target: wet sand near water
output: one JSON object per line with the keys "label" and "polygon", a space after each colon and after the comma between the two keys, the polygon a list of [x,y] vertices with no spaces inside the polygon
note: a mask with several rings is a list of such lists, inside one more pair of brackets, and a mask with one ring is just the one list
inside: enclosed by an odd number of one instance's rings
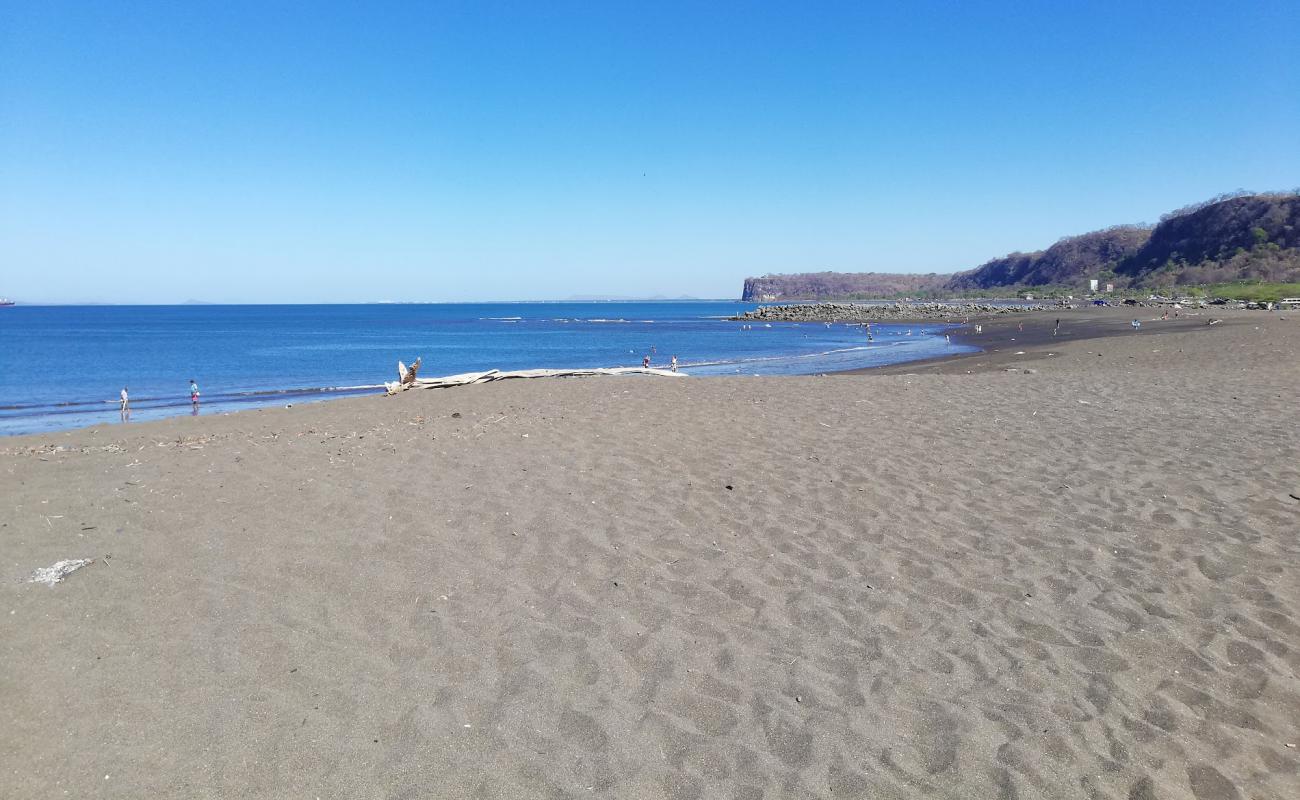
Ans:
{"label": "wet sand near water", "polygon": [[[1160,320],[1163,309],[1149,307],[1134,308],[1122,307],[1088,307],[1008,315],[993,315],[970,319],[969,324],[951,332],[953,341],[980,347],[981,352],[940,357],[847,372],[842,374],[873,372],[891,374],[960,374],[1001,369],[1011,364],[1060,355],[1063,345],[1068,342],[1131,336],[1146,336],[1207,329],[1209,320],[1251,318],[1258,322],[1265,318],[1258,312],[1247,312],[1216,307],[1186,310],[1178,317]],[[1143,325],[1135,331],[1131,325],[1132,319],[1139,319]],[[975,333],[975,325],[982,325],[982,332]]]}

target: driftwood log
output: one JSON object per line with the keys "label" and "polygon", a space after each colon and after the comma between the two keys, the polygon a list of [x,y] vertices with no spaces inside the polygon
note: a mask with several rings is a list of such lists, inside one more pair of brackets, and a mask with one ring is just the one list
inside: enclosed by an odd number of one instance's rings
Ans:
{"label": "driftwood log", "polygon": [[685,377],[685,373],[661,369],[634,367],[567,369],[542,369],[511,371],[492,370],[429,378],[417,378],[410,370],[410,380],[405,379],[408,372],[399,372],[401,378],[398,382],[384,383],[388,395],[393,395],[412,388],[442,388],[492,382],[497,380],[552,377],[582,377],[606,375],[629,375],[640,374],[667,377]]}

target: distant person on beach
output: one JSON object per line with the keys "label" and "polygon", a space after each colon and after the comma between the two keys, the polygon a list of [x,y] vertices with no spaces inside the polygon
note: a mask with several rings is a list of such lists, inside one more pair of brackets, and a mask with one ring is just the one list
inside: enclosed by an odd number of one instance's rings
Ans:
{"label": "distant person on beach", "polygon": [[1135,331],[1139,329],[1141,325],[1140,321],[1138,319],[1134,319],[1131,324],[1132,327]]}
{"label": "distant person on beach", "polygon": [[120,415],[124,420],[129,417],[130,412],[128,387],[124,386],[120,393]]}
{"label": "distant person on beach", "polygon": [[190,381],[190,397],[192,405],[197,405],[199,402],[200,393],[198,385],[193,378]]}
{"label": "distant person on beach", "polygon": [[1060,318],[1056,319],[1053,331],[1053,336],[1057,336],[1058,330],[1059,332]]}
{"label": "distant person on beach", "polygon": [[650,368],[650,357],[651,356],[647,355],[643,357],[643,368],[647,369]]}
{"label": "distant person on beach", "polygon": [[673,373],[678,371],[678,360],[676,355],[672,355],[670,362],[670,369]]}

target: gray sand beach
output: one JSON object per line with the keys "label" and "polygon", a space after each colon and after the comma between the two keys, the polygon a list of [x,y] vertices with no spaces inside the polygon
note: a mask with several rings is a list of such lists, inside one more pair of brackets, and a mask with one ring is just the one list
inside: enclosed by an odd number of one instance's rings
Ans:
{"label": "gray sand beach", "polygon": [[[1115,800],[1286,800],[1300,795],[1300,314],[1238,313],[1209,328],[1208,316],[1126,332],[1127,311],[1097,317],[1115,336],[1017,344],[938,369],[922,365],[830,378],[609,378],[520,381],[0,440],[0,797],[349,798],[1109,798]],[[78,558],[92,561],[51,584],[29,581],[36,570]]]}

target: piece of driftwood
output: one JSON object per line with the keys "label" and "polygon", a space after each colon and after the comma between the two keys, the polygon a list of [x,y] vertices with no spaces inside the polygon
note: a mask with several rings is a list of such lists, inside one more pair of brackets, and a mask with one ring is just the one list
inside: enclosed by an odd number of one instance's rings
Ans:
{"label": "piece of driftwood", "polygon": [[417,357],[414,363],[408,368],[403,362],[399,360],[397,365],[399,378],[399,383],[404,385],[411,384],[416,380],[418,372],[422,362],[421,357]]}
{"label": "piece of driftwood", "polygon": [[429,378],[412,377],[409,381],[403,380],[384,384],[388,394],[393,395],[411,388],[442,388],[492,382],[497,380],[554,377],[583,377],[607,375],[629,375],[640,374],[667,377],[685,377],[685,373],[662,369],[635,367],[564,369],[541,369],[510,371],[492,370]]}

